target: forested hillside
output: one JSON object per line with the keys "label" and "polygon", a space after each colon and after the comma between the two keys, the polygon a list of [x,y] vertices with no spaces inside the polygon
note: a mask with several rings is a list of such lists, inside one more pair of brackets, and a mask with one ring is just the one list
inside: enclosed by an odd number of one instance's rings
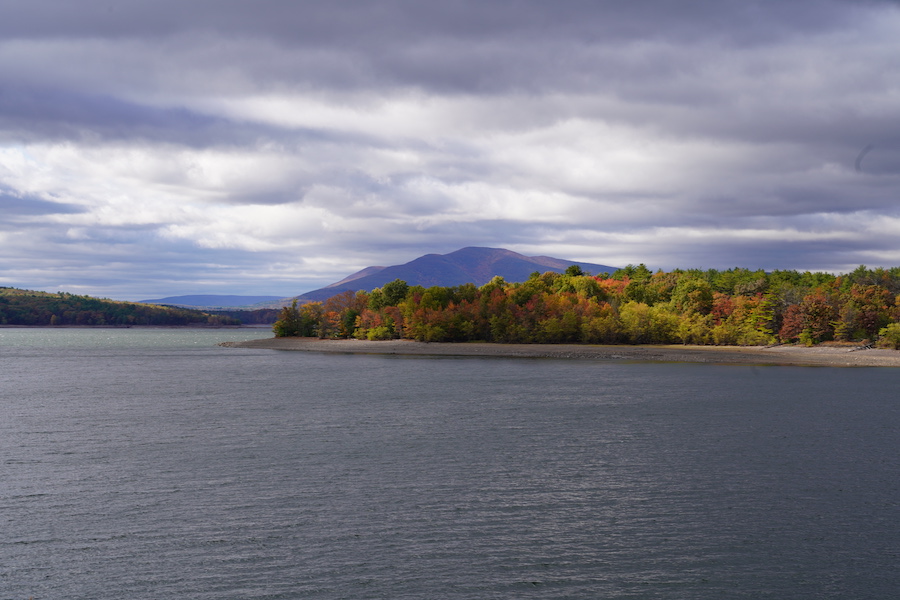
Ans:
{"label": "forested hillside", "polygon": [[422,341],[485,341],[513,343],[671,344],[762,345],[797,342],[810,345],[830,340],[867,343],[880,339],[883,345],[897,347],[900,341],[900,268],[880,269],[859,268],[846,275],[790,271],[712,270],[679,270],[654,273],[641,264],[598,276],[585,275],[576,265],[563,273],[534,273],[526,282],[510,284],[498,277],[480,287],[473,285],[422,288],[397,280],[370,292],[345,293],[325,301],[284,308],[274,327],[276,336],[354,337],[372,339],[406,338]]}
{"label": "forested hillside", "polygon": [[54,326],[59,325],[104,326],[159,325],[169,326],[202,324],[207,325],[238,325],[242,322],[230,316],[208,313],[194,310],[115,301],[60,292],[51,293],[0,287],[0,325]]}

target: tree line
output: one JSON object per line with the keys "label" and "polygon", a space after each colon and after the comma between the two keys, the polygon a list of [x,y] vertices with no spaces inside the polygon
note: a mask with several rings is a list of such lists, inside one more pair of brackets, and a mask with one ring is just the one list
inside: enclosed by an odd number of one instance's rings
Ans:
{"label": "tree line", "polygon": [[0,325],[51,326],[73,325],[82,326],[126,326],[139,325],[174,326],[197,325],[240,325],[241,321],[233,316],[173,307],[116,301],[62,292],[51,293],[0,287]]}
{"label": "tree line", "polygon": [[345,292],[328,300],[284,307],[272,329],[276,336],[316,336],[320,338],[407,339],[429,342],[460,342],[633,344],[768,345],[782,343],[816,344],[827,341],[873,343],[900,349],[900,268],[872,269],[862,266],[842,276],[819,272],[696,269],[652,272],[643,264],[593,276],[574,265],[564,273],[533,273],[526,282],[510,283],[497,276],[484,286],[423,287],[396,280],[370,292]]}

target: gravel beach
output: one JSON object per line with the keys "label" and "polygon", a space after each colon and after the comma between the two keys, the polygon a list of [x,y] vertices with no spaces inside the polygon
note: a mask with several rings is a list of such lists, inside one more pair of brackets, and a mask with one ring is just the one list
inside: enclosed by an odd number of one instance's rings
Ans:
{"label": "gravel beach", "polygon": [[547,345],[476,343],[428,343],[405,340],[372,341],[358,340],[322,340],[314,338],[270,338],[241,342],[226,342],[221,345],[229,347],[329,353],[350,353],[437,356],[467,356],[545,358],[562,358],[594,360],[681,362],[698,363],[854,367],[900,367],[900,352],[886,349],[854,350],[854,346],[827,346],[803,347],[799,346],[745,347],[658,345]]}

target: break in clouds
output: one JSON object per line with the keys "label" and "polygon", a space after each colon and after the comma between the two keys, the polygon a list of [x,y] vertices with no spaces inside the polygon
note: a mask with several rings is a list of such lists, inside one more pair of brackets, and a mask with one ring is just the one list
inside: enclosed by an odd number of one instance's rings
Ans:
{"label": "break in clouds", "polygon": [[422,254],[479,245],[614,265],[643,262],[652,268],[750,268],[848,271],[859,265],[900,266],[900,210],[900,8],[895,2],[566,2],[560,6],[538,0],[446,3],[379,0],[368,2],[14,2],[0,1],[0,222],[0,284],[135,299],[182,293],[264,293],[292,295],[330,283],[363,266],[405,262]]}

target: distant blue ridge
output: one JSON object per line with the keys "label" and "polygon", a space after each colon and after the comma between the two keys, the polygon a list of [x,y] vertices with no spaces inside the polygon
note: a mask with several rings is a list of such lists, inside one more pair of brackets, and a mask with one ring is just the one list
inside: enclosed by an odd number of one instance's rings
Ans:
{"label": "distant blue ridge", "polygon": [[207,307],[211,306],[220,307],[230,307],[245,306],[265,302],[273,302],[281,299],[281,296],[255,296],[233,295],[184,295],[155,299],[141,300],[142,303],[155,304],[160,304],[184,306],[194,306]]}

